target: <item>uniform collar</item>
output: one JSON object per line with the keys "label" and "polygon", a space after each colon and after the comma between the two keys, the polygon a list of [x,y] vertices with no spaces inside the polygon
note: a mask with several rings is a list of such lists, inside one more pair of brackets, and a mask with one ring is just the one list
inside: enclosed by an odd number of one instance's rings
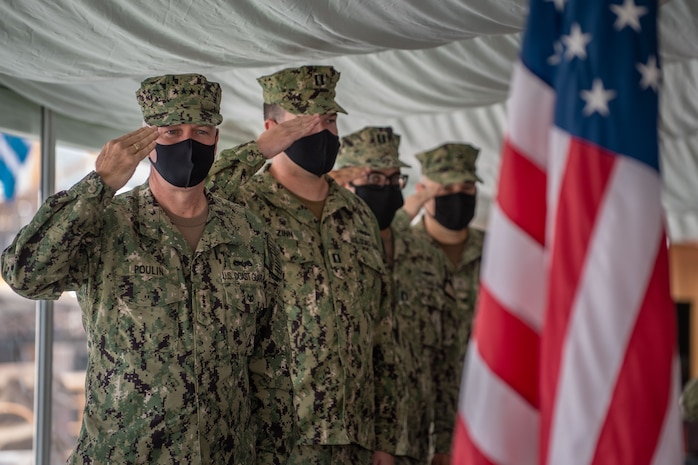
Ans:
{"label": "uniform collar", "polygon": [[[294,195],[274,178],[269,171],[269,165],[267,165],[259,175],[253,178],[254,186],[250,186],[250,191],[262,197],[269,203],[288,212],[297,220],[305,224],[310,225],[317,221],[313,213]],[[345,195],[350,193],[340,186],[329,176],[325,175],[325,178],[329,185],[328,192],[323,209],[322,219],[334,214],[339,210],[348,208]]]}
{"label": "uniform collar", "polygon": [[[480,231],[471,227],[468,227],[468,234],[461,258],[459,267],[467,264],[480,258],[482,253],[484,234]],[[424,217],[413,227],[416,234],[423,239],[429,241],[436,247],[440,249],[439,243],[431,236],[427,232],[424,223]],[[451,262],[447,260],[448,265],[452,266]]]}
{"label": "uniform collar", "polygon": [[[177,249],[188,251],[189,249],[184,238],[172,223],[164,210],[160,207],[146,183],[134,189],[135,198],[137,203],[138,216],[136,228],[139,234],[152,240]],[[212,248],[222,243],[231,243],[239,241],[238,237],[233,234],[234,230],[229,225],[223,224],[222,219],[231,214],[229,205],[223,206],[207,189],[205,193],[208,202],[209,212],[205,228],[198,247],[205,248]]]}

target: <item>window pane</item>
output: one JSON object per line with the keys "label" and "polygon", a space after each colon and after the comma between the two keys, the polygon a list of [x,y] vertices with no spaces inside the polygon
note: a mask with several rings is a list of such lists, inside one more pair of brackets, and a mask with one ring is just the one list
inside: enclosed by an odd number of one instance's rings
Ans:
{"label": "window pane", "polygon": [[[34,353],[35,349],[35,302],[18,296],[0,278],[0,463],[29,464],[33,461],[32,445],[33,441],[33,395],[35,379]],[[36,210],[36,189],[33,177],[38,156],[38,143],[18,136],[0,133],[0,185],[0,247],[4,250],[10,243],[21,226],[28,222]]]}

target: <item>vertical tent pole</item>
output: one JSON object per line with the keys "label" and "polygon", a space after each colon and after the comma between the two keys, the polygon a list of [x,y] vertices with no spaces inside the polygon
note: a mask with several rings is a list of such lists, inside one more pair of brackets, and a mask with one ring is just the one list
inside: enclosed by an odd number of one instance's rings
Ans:
{"label": "vertical tent pole", "polygon": [[[36,363],[34,398],[34,447],[35,465],[49,465],[51,461],[51,431],[52,383],[53,331],[54,327],[53,318],[53,301],[37,301],[36,310],[35,359]],[[41,111],[41,163],[39,205],[55,191],[55,142],[54,115],[52,111],[42,106]]]}

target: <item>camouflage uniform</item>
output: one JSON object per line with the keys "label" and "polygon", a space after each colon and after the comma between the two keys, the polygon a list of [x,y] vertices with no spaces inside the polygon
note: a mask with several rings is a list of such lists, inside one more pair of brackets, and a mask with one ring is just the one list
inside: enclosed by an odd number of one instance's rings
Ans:
{"label": "camouflage uniform", "polygon": [[680,402],[682,414],[684,421],[693,422],[698,422],[698,378],[693,378],[687,382],[682,391]]}
{"label": "camouflage uniform", "polygon": [[[442,325],[443,329],[444,358],[439,367],[440,371],[449,371],[451,375],[446,374],[441,386],[436,392],[436,410],[434,424],[435,453],[449,453],[451,447],[452,433],[455,422],[463,364],[471,330],[479,287],[480,267],[484,236],[482,231],[469,227],[467,239],[458,265],[454,266],[441,249],[438,242],[427,233],[423,219],[411,229],[415,238],[437,250],[431,268],[436,274],[435,282],[444,282],[446,293],[452,302],[451,311],[443,313]],[[479,150],[467,144],[445,144],[434,149],[416,155],[422,166],[422,174],[433,181],[445,185],[467,181],[482,181],[476,172],[475,164]],[[394,222],[396,229],[406,229],[409,222],[405,211],[399,211]]]}
{"label": "camouflage uniform", "polygon": [[453,385],[455,377],[453,370],[443,368],[452,350],[451,310],[454,306],[453,295],[445,291],[452,288],[448,282],[449,276],[439,272],[440,262],[437,251],[430,243],[421,241],[409,232],[394,228],[393,232],[395,248],[395,260],[392,271],[396,312],[404,355],[402,359],[406,368],[408,396],[409,401],[406,409],[407,437],[400,442],[396,455],[407,457],[408,461],[396,456],[396,464],[425,463],[433,448],[430,438],[430,426],[435,420],[439,400],[443,402],[442,388]]}
{"label": "camouflage uniform", "polygon": [[[389,303],[388,284],[381,252],[381,242],[375,218],[364,203],[326,176],[329,188],[320,220],[266,170],[254,176],[240,188],[236,177],[240,166],[258,159],[259,165],[246,167],[248,174],[261,165],[263,158],[256,143],[249,143],[221,153],[213,168],[210,182],[218,192],[241,201],[249,209],[260,215],[270,227],[280,248],[285,279],[282,291],[282,301],[287,315],[291,354],[290,368],[298,434],[297,449],[291,460],[303,460],[309,445],[324,450],[327,445],[357,447],[372,450],[393,451],[395,446],[396,400],[397,379],[394,328]],[[343,110],[334,103],[334,87],[338,74],[333,68],[309,66],[280,72],[260,79],[265,95],[265,103],[276,103],[297,113],[324,113]],[[337,460],[345,454],[333,449],[332,456]],[[287,86],[286,91],[277,90],[275,86]],[[317,463],[324,463],[318,454]]]}
{"label": "camouflage uniform", "polygon": [[456,301],[451,311],[443,313],[443,344],[447,347],[446,358],[442,363],[440,369],[452,372],[453,376],[437,392],[437,403],[434,427],[435,449],[436,453],[448,453],[451,446],[452,432],[455,422],[462,371],[476,305],[477,294],[479,289],[479,278],[484,232],[473,228],[468,228],[468,238],[459,265],[455,266],[445,257],[437,242],[425,231],[423,221],[419,221],[412,229],[414,235],[417,240],[430,244],[432,248],[437,249],[438,257],[434,257],[434,262],[441,262],[441,266],[433,265],[432,270],[446,270],[441,273],[437,272],[434,281],[446,283],[445,290],[450,302]]}
{"label": "camouflage uniform", "polygon": [[[192,251],[145,184],[119,196],[93,171],[70,189],[50,196],[2,255],[2,277],[21,295],[36,299],[56,299],[65,291],[76,290],[87,338],[88,352],[85,410],[77,445],[69,459],[70,464],[142,463],[157,464],[254,464],[256,447],[269,448],[270,438],[255,439],[257,417],[276,418],[275,424],[290,419],[290,406],[269,404],[277,387],[289,376],[285,358],[286,334],[277,327],[284,321],[278,303],[282,273],[278,250],[258,218],[236,205],[206,193],[209,215],[196,251]],[[191,120],[201,121],[201,112]]]}
{"label": "camouflage uniform", "polygon": [[[430,426],[434,419],[434,408],[437,392],[442,385],[452,384],[452,374],[446,370],[436,369],[445,361],[444,329],[442,321],[446,310],[453,307],[452,295],[446,294],[447,279],[438,250],[427,241],[419,240],[405,228],[391,228],[393,245],[393,262],[390,270],[392,289],[392,303],[399,334],[401,374],[403,378],[399,408],[400,437],[395,453],[395,465],[426,464],[430,454]],[[378,170],[410,166],[398,160],[399,135],[393,133],[391,128],[367,127],[343,138],[337,163],[338,167],[363,166]]]}

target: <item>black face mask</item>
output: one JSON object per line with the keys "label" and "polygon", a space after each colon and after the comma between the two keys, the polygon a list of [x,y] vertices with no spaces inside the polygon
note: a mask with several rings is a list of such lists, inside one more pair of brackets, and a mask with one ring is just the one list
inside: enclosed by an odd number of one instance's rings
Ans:
{"label": "black face mask", "polygon": [[448,229],[456,231],[466,228],[474,216],[476,200],[476,196],[472,194],[458,193],[435,197],[435,212],[434,217],[438,223]]}
{"label": "black face mask", "polygon": [[188,139],[172,145],[156,144],[157,161],[151,163],[162,177],[169,183],[178,187],[189,187],[194,186],[204,181],[214,161],[215,155],[215,145],[208,145],[200,143],[192,139]]}
{"label": "black face mask", "polygon": [[296,141],[289,147],[285,151],[291,160],[305,170],[318,176],[320,176],[332,170],[337,156],[340,144],[339,137],[333,134],[328,129],[313,135],[307,136]]}
{"label": "black face mask", "polygon": [[378,220],[379,228],[383,230],[389,227],[394,217],[396,212],[403,204],[403,198],[401,190],[398,186],[378,186],[370,185],[356,186],[352,185],[355,189],[355,193],[366,202],[371,209]]}

